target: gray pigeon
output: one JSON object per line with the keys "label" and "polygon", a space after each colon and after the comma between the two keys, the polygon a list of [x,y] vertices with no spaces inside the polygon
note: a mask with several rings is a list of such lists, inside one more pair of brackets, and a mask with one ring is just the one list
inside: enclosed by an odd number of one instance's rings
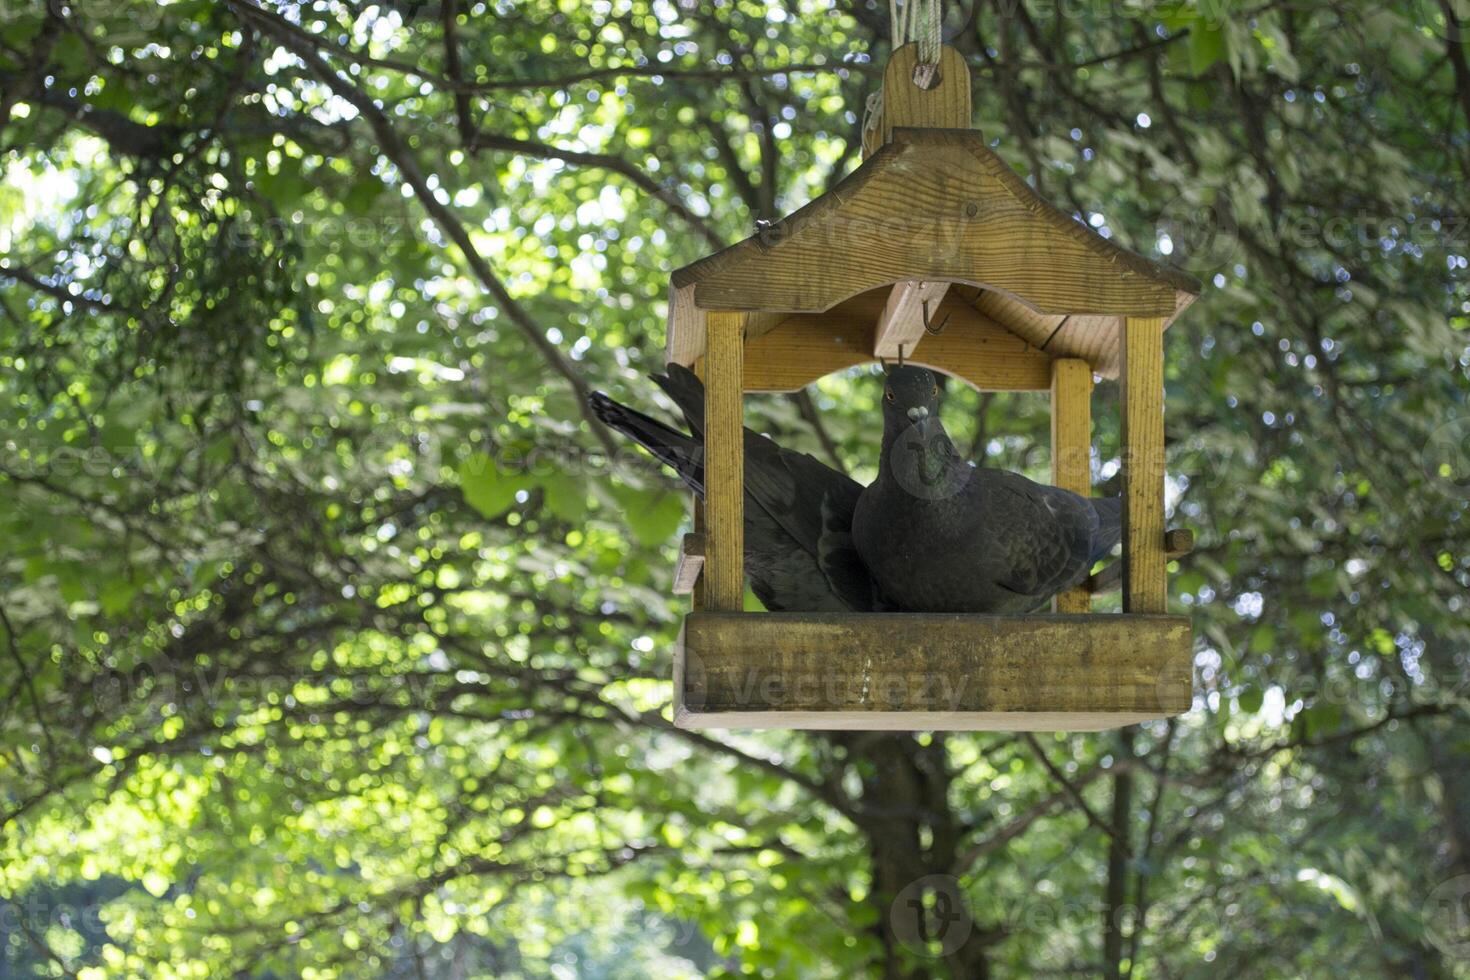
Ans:
{"label": "gray pigeon", "polygon": [[[867,611],[873,608],[873,587],[849,537],[853,512],[862,489],[859,484],[808,455],[784,449],[773,441],[745,428],[745,570],[753,592],[770,611]],[[672,469],[702,499],[705,491],[703,458],[704,392],[702,382],[685,367],[670,364],[667,375],[653,375],[653,379],[682,410],[694,435],[688,435],[595,391],[589,398],[595,415],[604,423],[637,442]]]}
{"label": "gray pigeon", "polygon": [[1083,497],[1004,470],[974,467],[960,457],[938,417],[939,388],[932,372],[906,365],[888,373],[883,401],[884,429],[879,477],[862,492],[854,513],[852,538],[885,606],[906,611],[988,613],[1037,611],[1053,595],[1084,580],[1094,562],[1108,552],[1120,538],[1120,500]]}

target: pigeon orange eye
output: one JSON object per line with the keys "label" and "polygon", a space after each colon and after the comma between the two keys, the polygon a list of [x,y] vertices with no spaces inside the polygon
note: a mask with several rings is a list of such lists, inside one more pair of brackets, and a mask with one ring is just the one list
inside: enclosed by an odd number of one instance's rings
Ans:
{"label": "pigeon orange eye", "polygon": [[939,390],[936,383],[932,389],[931,394],[937,396],[939,392]]}
{"label": "pigeon orange eye", "polygon": [[885,400],[891,403],[895,401],[895,394],[892,389],[885,390]]}

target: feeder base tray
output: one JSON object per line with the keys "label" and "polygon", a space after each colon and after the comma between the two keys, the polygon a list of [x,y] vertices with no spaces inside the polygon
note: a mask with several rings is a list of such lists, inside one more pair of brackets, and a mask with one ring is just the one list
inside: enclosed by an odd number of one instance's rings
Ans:
{"label": "feeder base tray", "polygon": [[682,728],[1005,731],[1097,731],[1172,716],[1188,710],[1192,700],[1192,631],[1188,617],[1132,614],[1037,615],[729,613],[697,612],[686,616],[675,661],[675,724]]}

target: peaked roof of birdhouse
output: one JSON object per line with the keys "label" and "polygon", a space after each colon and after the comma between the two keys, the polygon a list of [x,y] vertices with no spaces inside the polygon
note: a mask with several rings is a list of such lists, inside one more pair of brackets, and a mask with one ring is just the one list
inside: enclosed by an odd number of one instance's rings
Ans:
{"label": "peaked roof of birdhouse", "polygon": [[1084,358],[1105,377],[1118,373],[1119,316],[1158,317],[1169,323],[1201,292],[1197,279],[1123,248],[1043,200],[1019,175],[990,149],[979,130],[894,128],[888,141],[832,190],[747,239],[672,273],[667,359],[689,365],[704,352],[707,311],[748,311],[747,341],[772,330],[793,314],[823,312],[854,296],[904,281],[949,282],[979,288],[965,293],[976,310],[1050,356]]}

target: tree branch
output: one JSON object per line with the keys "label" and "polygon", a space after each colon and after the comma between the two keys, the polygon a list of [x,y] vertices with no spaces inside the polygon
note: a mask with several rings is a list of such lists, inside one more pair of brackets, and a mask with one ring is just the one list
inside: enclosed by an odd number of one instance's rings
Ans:
{"label": "tree branch", "polygon": [[705,238],[713,249],[723,249],[726,243],[701,217],[695,214],[670,190],[657,182],[634,164],[616,155],[566,149],[541,142],[517,139],[479,131],[474,138],[474,146],[478,149],[502,150],[542,159],[558,160],[571,164],[605,169],[625,177],[636,186],[664,204]]}
{"label": "tree branch", "polygon": [[458,0],[441,0],[441,19],[444,35],[443,41],[446,73],[453,83],[454,101],[458,128],[462,143],[467,150],[473,151],[476,144],[477,128],[472,117],[471,101],[467,91],[464,87],[457,34]]}
{"label": "tree branch", "polygon": [[231,7],[302,59],[310,71],[336,94],[354,106],[374,130],[382,153],[396,165],[422,206],[446,236],[457,245],[473,273],[502,310],[555,371],[564,378],[577,396],[579,410],[594,436],[610,454],[618,449],[606,429],[594,419],[587,398],[591,391],[576,369],[518,302],[512,296],[481,254],[458,217],[435,197],[418,162],[377,103],[320,58],[313,44],[305,42],[291,24],[250,0],[226,0]]}
{"label": "tree branch", "polygon": [[0,260],[0,278],[12,278],[36,290],[63,302],[68,302],[98,312],[121,312],[118,307],[106,301],[90,298],[84,294],[73,294],[61,286],[47,282],[24,266],[18,265],[6,258]]}
{"label": "tree branch", "polygon": [[1056,767],[1033,733],[1023,733],[1024,739],[1049,773],[1064,789],[1082,812],[1090,824],[1113,840],[1118,841],[1123,839],[1119,831],[1104,821],[1087,804],[1080,791],[1081,787],[1074,784]]}

